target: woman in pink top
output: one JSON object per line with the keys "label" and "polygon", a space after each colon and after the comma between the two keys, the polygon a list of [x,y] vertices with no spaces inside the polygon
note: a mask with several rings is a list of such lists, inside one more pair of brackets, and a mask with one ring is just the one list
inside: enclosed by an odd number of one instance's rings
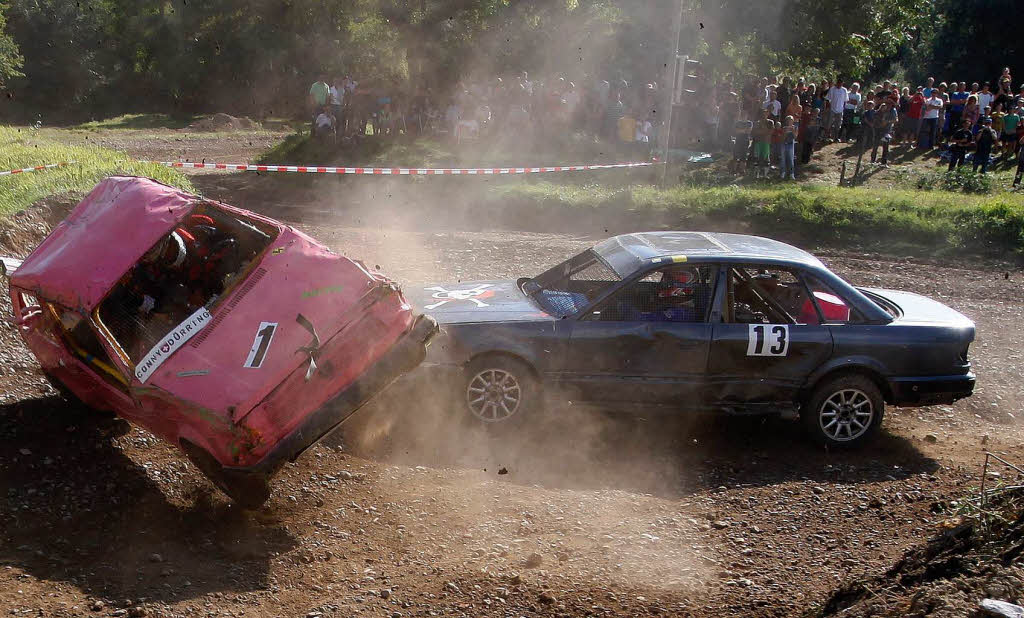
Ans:
{"label": "woman in pink top", "polygon": [[972,95],[967,98],[967,103],[964,109],[962,118],[970,121],[970,126],[973,130],[978,124],[980,117],[980,107],[978,103],[978,99],[976,95]]}

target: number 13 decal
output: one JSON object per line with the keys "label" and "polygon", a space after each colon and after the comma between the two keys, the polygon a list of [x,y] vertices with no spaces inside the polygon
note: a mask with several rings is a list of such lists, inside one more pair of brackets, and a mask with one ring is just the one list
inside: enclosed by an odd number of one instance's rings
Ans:
{"label": "number 13 decal", "polygon": [[749,324],[747,356],[787,356],[789,341],[789,334],[788,325],[777,325]]}
{"label": "number 13 decal", "polygon": [[247,368],[259,368],[262,364],[267,354],[273,337],[279,323],[261,322],[256,335],[254,341],[243,366]]}

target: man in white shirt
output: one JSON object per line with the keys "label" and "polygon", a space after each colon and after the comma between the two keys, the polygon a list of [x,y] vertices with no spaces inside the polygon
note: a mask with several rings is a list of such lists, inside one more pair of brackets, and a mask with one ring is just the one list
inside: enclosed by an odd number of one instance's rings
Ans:
{"label": "man in white shirt", "polygon": [[935,148],[937,144],[938,133],[942,123],[940,121],[942,114],[944,103],[943,99],[939,96],[938,89],[933,89],[931,97],[926,98],[923,115],[924,134],[929,136],[929,148]]}
{"label": "man in white shirt", "polygon": [[829,113],[826,125],[826,139],[833,140],[837,139],[841,130],[844,110],[849,99],[849,91],[843,86],[843,82],[841,78],[837,78],[834,85],[829,89],[826,95],[830,105]]}

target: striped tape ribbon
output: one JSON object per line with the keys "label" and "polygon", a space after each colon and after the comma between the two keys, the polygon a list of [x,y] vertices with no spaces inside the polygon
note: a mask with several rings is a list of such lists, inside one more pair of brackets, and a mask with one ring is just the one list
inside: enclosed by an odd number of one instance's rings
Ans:
{"label": "striped tape ribbon", "polygon": [[0,176],[5,176],[40,171],[53,168],[62,167],[75,163],[74,160],[70,162],[63,162],[45,165],[36,166],[27,168],[17,169],[6,171],[0,171]]}
{"label": "striped tape ribbon", "polygon": [[167,167],[195,169],[216,169],[242,171],[312,173],[370,175],[498,175],[577,171],[643,167],[650,166],[654,163],[638,162],[607,164],[532,167],[468,168],[404,168],[350,167],[276,165],[235,164],[219,163],[162,162],[151,161]]}

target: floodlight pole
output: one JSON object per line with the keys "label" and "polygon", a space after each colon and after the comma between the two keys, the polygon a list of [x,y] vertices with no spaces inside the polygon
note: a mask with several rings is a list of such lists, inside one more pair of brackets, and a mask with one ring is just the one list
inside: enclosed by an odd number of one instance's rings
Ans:
{"label": "floodlight pole", "polygon": [[671,80],[667,74],[664,84],[672,83],[667,99],[667,118],[665,122],[662,139],[663,147],[662,175],[661,184],[662,188],[666,187],[671,139],[672,120],[674,115],[675,97],[678,90],[678,81],[680,77],[678,68],[679,58],[679,43],[682,25],[685,0],[679,0],[679,8],[674,20],[674,37],[671,47],[672,51],[671,62],[667,63],[667,69],[671,75]]}

